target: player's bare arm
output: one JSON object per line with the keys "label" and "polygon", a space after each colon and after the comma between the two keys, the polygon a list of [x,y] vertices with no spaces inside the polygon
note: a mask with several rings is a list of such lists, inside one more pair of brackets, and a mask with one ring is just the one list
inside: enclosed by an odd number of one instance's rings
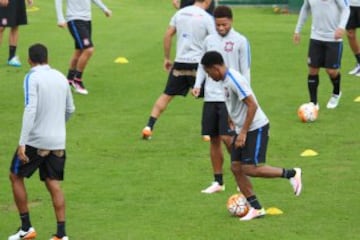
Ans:
{"label": "player's bare arm", "polygon": [[9,0],[0,0],[0,6],[5,7],[9,4]]}
{"label": "player's bare arm", "polygon": [[164,54],[164,69],[169,72],[172,66],[172,63],[170,59],[171,46],[172,42],[172,38],[176,33],[176,28],[170,25],[166,32],[163,40]]}

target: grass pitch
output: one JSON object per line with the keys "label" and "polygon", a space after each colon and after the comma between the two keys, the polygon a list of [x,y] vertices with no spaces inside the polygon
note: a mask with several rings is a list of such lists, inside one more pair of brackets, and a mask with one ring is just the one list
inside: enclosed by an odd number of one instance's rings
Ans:
{"label": "grass pitch", "polygon": [[[248,37],[252,48],[252,86],[261,105],[271,121],[271,137],[268,153],[268,164],[285,167],[300,166],[303,170],[304,190],[299,198],[294,197],[289,183],[285,180],[254,179],[253,183],[258,197],[265,208],[278,207],[284,214],[243,223],[228,214],[225,205],[228,197],[235,193],[236,186],[229,169],[229,159],[227,155],[224,168],[226,191],[215,195],[204,195],[199,192],[213,180],[208,153],[208,143],[201,142],[200,127],[202,101],[190,97],[176,98],[158,121],[152,141],[142,141],[140,135],[154,102],[164,88],[167,75],[162,69],[163,57],[162,38],[171,16],[175,11],[168,0],[104,0],[113,12],[113,18],[106,19],[101,11],[93,7],[93,36],[96,49],[84,75],[85,83],[89,91],[89,96],[75,95],[76,113],[68,124],[67,161],[65,181],[63,185],[67,206],[67,231],[70,238],[78,240],[93,239],[227,239],[323,239],[330,240],[358,238],[359,234],[359,173],[359,103],[353,101],[360,93],[360,79],[346,74],[353,66],[354,60],[345,39],[342,70],[342,85],[343,97],[337,110],[327,110],[325,106],[331,92],[331,86],[325,72],[321,71],[319,92],[320,110],[318,121],[310,124],[301,123],[297,118],[296,109],[308,99],[306,80],[307,73],[306,56],[311,21],[305,26],[301,46],[293,46],[292,35],[298,15],[274,14],[272,8],[234,8],[234,27]],[[0,50],[1,125],[0,130],[0,239],[5,239],[19,227],[18,215],[13,202],[8,175],[9,164],[18,141],[23,107],[22,80],[29,67],[26,63],[27,49],[30,44],[40,41],[49,47],[50,65],[66,73],[73,45],[67,30],[57,28],[53,2],[40,1],[35,3],[39,10],[28,13],[30,25],[21,28],[18,53],[23,63],[22,68],[10,68],[5,65],[7,54],[7,31]],[[38,233],[38,239],[47,239],[54,233],[56,224],[50,198],[35,174],[27,183],[32,222]],[[312,149],[318,152],[319,156],[304,158],[299,154],[306,149]],[[130,61],[126,64],[117,64],[113,61],[119,57],[125,57]]]}

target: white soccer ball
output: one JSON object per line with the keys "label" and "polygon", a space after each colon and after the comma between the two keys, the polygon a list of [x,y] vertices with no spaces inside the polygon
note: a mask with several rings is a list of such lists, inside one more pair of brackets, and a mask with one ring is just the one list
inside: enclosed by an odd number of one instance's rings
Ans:
{"label": "white soccer ball", "polygon": [[318,116],[318,108],[314,105],[315,104],[311,102],[309,103],[305,103],[301,105],[298,109],[297,113],[299,118],[302,122],[312,122],[316,120]]}
{"label": "white soccer ball", "polygon": [[229,197],[228,201],[227,202],[227,208],[230,214],[234,216],[241,217],[245,216],[249,210],[249,205],[245,197],[242,193],[238,193]]}

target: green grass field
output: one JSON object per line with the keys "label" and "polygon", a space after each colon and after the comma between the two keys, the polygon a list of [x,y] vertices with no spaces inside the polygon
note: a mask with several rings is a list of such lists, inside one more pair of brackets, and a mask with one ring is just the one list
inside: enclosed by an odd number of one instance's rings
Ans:
{"label": "green grass field", "polygon": [[[268,163],[275,166],[291,167],[300,166],[303,170],[304,189],[301,197],[295,198],[287,180],[252,179],[257,195],[264,207],[277,207],[284,211],[284,215],[272,216],[248,222],[241,222],[228,214],[225,205],[228,197],[237,191],[229,166],[229,155],[224,166],[226,192],[214,195],[204,195],[199,192],[213,180],[208,153],[208,143],[201,141],[200,128],[202,101],[191,97],[175,99],[157,123],[153,139],[147,142],[140,139],[140,133],[147,121],[152,105],[164,88],[167,75],[162,68],[163,59],[162,38],[171,16],[175,11],[168,0],[103,0],[113,12],[113,18],[107,19],[94,5],[93,10],[93,37],[96,49],[84,75],[85,82],[90,94],[86,96],[75,95],[76,113],[68,124],[66,177],[63,185],[67,206],[67,234],[74,240],[121,239],[137,240],[148,239],[265,239],[320,240],[359,239],[360,207],[359,181],[360,155],[359,123],[360,105],[353,100],[360,95],[360,79],[346,74],[354,66],[354,59],[345,40],[342,67],[342,100],[337,110],[327,110],[325,105],[330,96],[331,86],[325,72],[321,71],[319,92],[320,110],[316,123],[304,124],[299,121],[296,114],[297,107],[308,100],[306,55],[311,21],[305,26],[301,45],[293,46],[292,35],[298,15],[277,15],[269,8],[234,8],[234,27],[250,39],[252,50],[252,86],[262,107],[271,120],[271,138],[268,151]],[[6,239],[20,224],[12,197],[8,175],[10,161],[19,137],[23,107],[22,81],[29,68],[26,63],[27,49],[30,44],[40,41],[48,46],[51,65],[65,73],[74,46],[67,31],[57,27],[53,1],[39,1],[35,4],[41,10],[28,13],[30,24],[21,28],[18,53],[23,63],[22,68],[10,68],[5,65],[8,52],[7,43],[7,30],[0,51],[0,134],[0,239]],[[50,198],[36,173],[27,183],[32,222],[38,233],[38,239],[47,239],[55,232],[56,224]],[[320,154],[315,157],[300,157],[300,153],[306,149],[313,149]],[[129,64],[115,64],[114,60],[120,56],[128,58]]]}

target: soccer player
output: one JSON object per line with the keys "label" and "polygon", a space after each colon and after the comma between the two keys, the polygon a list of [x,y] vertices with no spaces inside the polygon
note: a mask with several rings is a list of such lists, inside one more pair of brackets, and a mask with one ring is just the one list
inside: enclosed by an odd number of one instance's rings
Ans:
{"label": "soccer player", "polygon": [[[194,96],[199,96],[203,82],[205,81],[204,94],[204,101],[202,119],[202,135],[210,135],[210,155],[214,176],[214,180],[210,186],[202,191],[204,193],[213,193],[226,190],[223,181],[223,163],[224,159],[222,149],[221,142],[224,142],[229,152],[230,151],[231,139],[231,131],[228,122],[228,114],[226,109],[223,89],[220,82],[215,81],[206,75],[201,64],[197,72],[197,76],[193,91]],[[232,12],[230,8],[226,6],[217,6],[214,11],[215,24],[217,33],[207,36],[204,43],[203,53],[212,50],[220,52],[224,59],[226,65],[240,72],[250,83],[250,67],[251,61],[250,46],[246,37],[232,29],[233,17]]]}
{"label": "soccer player", "polygon": [[297,44],[300,42],[300,32],[309,14],[312,13],[312,23],[310,41],[308,53],[308,89],[310,97],[310,102],[314,104],[319,109],[317,94],[317,91],[319,83],[319,71],[321,67],[325,68],[333,86],[332,94],[326,106],[329,109],[333,109],[338,106],[341,96],[340,84],[341,80],[340,68],[343,45],[342,42],[342,38],[345,32],[345,27],[350,13],[348,2],[344,0],[323,1],[305,0],[301,8],[293,39],[294,43]]}
{"label": "soccer player", "polygon": [[68,240],[65,229],[65,201],[59,182],[63,180],[65,162],[66,156],[65,152],[66,130],[66,122],[75,109],[71,92],[67,79],[63,74],[48,65],[48,61],[47,48],[41,44],[35,44],[29,47],[29,63],[31,68],[24,80],[25,104],[21,133],[18,147],[12,159],[10,170],[10,179],[14,198],[21,220],[21,226],[17,232],[9,237],[8,240],[34,239],[37,234],[31,223],[27,201],[27,194],[24,182],[24,178],[30,178],[37,169],[39,169],[40,180],[44,182],[47,189],[50,193],[57,221],[57,232],[50,240]]}
{"label": "soccer player", "polygon": [[[169,72],[167,84],[164,91],[159,97],[154,104],[147,124],[142,132],[143,139],[147,140],[151,138],[154,126],[157,120],[174,97],[178,95],[186,96],[190,88],[192,88],[195,82],[196,72],[202,53],[203,42],[206,36],[215,32],[214,20],[205,10],[210,5],[210,0],[196,0],[193,5],[178,10],[171,19],[170,24],[165,34],[163,42],[164,50],[164,69]],[[172,37],[177,36],[176,55],[174,65],[170,59]]]}
{"label": "soccer player", "polygon": [[204,67],[205,71],[216,81],[220,81],[224,90],[225,96],[225,102],[229,115],[235,126],[236,134],[233,140],[231,152],[231,169],[240,190],[244,195],[251,206],[249,211],[244,217],[240,218],[241,222],[264,216],[266,214],[255,194],[249,177],[278,178],[285,178],[289,179],[296,196],[300,195],[302,189],[301,172],[300,168],[285,169],[266,165],[266,154],[269,135],[269,120],[259,105],[247,79],[242,74],[235,70],[227,67],[221,54],[216,51],[208,51],[202,58],[201,63]]}
{"label": "soccer player", "polygon": [[[0,0],[0,44],[1,44],[3,33],[6,27],[10,27],[9,40],[9,56],[7,62],[8,66],[20,67],[21,63],[16,53],[18,43],[19,35],[19,25],[27,25],[27,20],[26,7],[25,0],[19,0],[15,1],[7,0]],[[34,0],[27,0],[28,5],[32,5]]]}
{"label": "soccer player", "polygon": [[93,54],[94,48],[92,37],[91,6],[91,2],[94,2],[104,13],[106,17],[110,17],[112,13],[103,3],[101,0],[66,0],[67,5],[66,10],[66,22],[63,15],[62,4],[64,0],[55,0],[55,2],[57,17],[59,27],[64,28],[67,26],[75,42],[75,49],[70,61],[70,65],[67,77],[70,85],[74,87],[75,91],[80,94],[87,95],[88,91],[83,82],[83,74],[88,62]]}
{"label": "soccer player", "polygon": [[355,68],[350,71],[349,72],[350,75],[354,75],[360,77],[360,48],[359,44],[357,40],[356,31],[356,29],[360,27],[360,0],[350,0],[350,16],[348,20],[348,22],[346,26],[348,41],[351,49],[354,55],[356,60],[356,64]]}

